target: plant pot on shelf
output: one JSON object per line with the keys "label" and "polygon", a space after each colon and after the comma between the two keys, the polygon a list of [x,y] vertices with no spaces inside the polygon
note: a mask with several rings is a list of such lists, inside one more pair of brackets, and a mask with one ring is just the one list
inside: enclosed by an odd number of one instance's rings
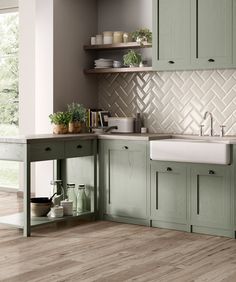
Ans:
{"label": "plant pot on shelf", "polygon": [[53,134],[66,134],[68,131],[68,126],[63,124],[53,124]]}
{"label": "plant pot on shelf", "polygon": [[77,121],[73,121],[75,122],[70,122],[69,125],[69,130],[68,128],[69,133],[80,133],[82,129],[82,125],[81,122]]}

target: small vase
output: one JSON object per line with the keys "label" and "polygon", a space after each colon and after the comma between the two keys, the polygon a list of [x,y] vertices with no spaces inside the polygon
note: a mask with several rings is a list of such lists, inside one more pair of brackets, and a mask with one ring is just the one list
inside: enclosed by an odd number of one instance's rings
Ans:
{"label": "small vase", "polygon": [[53,133],[56,134],[66,134],[68,131],[68,126],[63,124],[54,124],[53,127]]}
{"label": "small vase", "polygon": [[69,125],[69,133],[80,133],[82,128],[82,126],[81,122],[77,121],[75,122],[70,122]]}

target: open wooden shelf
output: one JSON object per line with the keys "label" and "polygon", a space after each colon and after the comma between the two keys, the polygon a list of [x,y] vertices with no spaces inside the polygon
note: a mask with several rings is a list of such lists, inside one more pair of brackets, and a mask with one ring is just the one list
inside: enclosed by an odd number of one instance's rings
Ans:
{"label": "open wooden shelf", "polygon": [[151,68],[153,67],[137,67],[133,68],[110,68],[92,69],[84,70],[84,73],[87,74],[98,74],[115,73],[131,73],[144,72],[148,72],[155,71]]}
{"label": "open wooden shelf", "polygon": [[143,48],[151,48],[152,46],[152,44],[150,43],[142,43],[142,44],[135,42],[129,42],[127,43],[111,44],[93,45],[86,45],[84,46],[84,50],[105,50],[126,49],[130,49],[130,48],[134,49]]}

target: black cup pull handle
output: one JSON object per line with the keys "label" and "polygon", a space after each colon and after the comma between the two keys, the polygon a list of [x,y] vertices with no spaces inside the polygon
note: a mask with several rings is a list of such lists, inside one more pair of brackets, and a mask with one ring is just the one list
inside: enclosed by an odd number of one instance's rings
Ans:
{"label": "black cup pull handle", "polygon": [[210,175],[214,175],[216,173],[212,170],[209,170],[208,173]]}
{"label": "black cup pull handle", "polygon": [[81,149],[82,147],[82,145],[77,145],[77,149]]}
{"label": "black cup pull handle", "polygon": [[169,172],[173,171],[172,170],[172,168],[171,167],[167,167],[166,171],[167,170]]}
{"label": "black cup pull handle", "polygon": [[128,150],[128,146],[124,146],[123,148],[124,150]]}
{"label": "black cup pull handle", "polygon": [[176,63],[175,62],[171,60],[167,63],[172,64]]}
{"label": "black cup pull handle", "polygon": [[52,151],[52,149],[50,147],[46,147],[45,150],[47,152]]}
{"label": "black cup pull handle", "polygon": [[216,61],[213,59],[209,59],[208,62],[211,62],[209,63],[214,62]]}

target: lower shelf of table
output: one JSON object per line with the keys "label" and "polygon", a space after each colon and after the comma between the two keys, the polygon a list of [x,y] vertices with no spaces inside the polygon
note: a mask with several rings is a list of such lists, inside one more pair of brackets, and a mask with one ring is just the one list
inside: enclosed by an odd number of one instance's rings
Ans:
{"label": "lower shelf of table", "polygon": [[[85,212],[81,213],[75,213],[74,215],[70,216],[65,216],[61,218],[41,217],[31,217],[31,227],[52,223],[65,221],[75,219],[84,218],[90,216],[92,216],[91,217],[95,215],[94,212]],[[24,223],[23,212],[22,213],[18,213],[10,215],[0,217],[0,224],[3,224],[19,228],[23,228]]]}

